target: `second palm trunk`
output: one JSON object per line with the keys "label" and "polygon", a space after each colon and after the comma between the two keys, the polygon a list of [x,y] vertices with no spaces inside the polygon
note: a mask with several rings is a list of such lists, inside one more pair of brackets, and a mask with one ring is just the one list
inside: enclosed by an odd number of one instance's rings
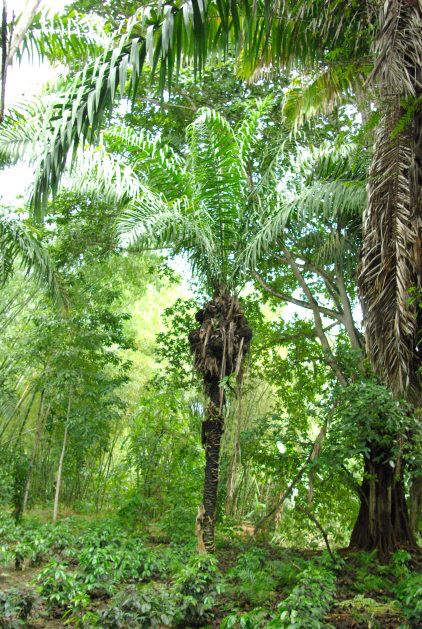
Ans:
{"label": "second palm trunk", "polygon": [[202,427],[202,443],[205,449],[205,471],[203,504],[200,509],[197,520],[197,528],[198,550],[213,552],[215,548],[215,526],[217,506],[219,463],[221,440],[224,429],[224,411],[226,400],[226,390],[230,385],[230,378],[238,379],[241,375],[244,357],[248,350],[252,336],[252,332],[240,308],[238,300],[224,287],[216,291],[212,300],[195,315],[200,327],[189,334],[189,340],[195,363],[195,369],[202,373],[205,393],[209,398]]}

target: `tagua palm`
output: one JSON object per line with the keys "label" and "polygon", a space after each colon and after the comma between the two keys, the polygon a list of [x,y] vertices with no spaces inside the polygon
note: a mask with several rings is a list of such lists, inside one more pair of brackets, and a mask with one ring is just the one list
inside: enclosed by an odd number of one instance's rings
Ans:
{"label": "tagua palm", "polygon": [[224,427],[227,381],[241,378],[244,360],[253,334],[242,311],[238,297],[246,279],[243,254],[250,230],[252,207],[259,195],[258,180],[250,175],[256,168],[253,162],[256,145],[260,140],[261,120],[269,105],[268,101],[257,102],[235,129],[217,111],[202,109],[186,132],[186,158],[178,157],[167,147],[140,134],[119,129],[111,134],[119,142],[123,141],[132,167],[140,176],[140,191],[137,199],[131,201],[119,223],[123,241],[130,246],[169,249],[174,253],[185,253],[192,267],[193,274],[210,298],[196,314],[197,327],[190,332],[189,341],[195,369],[202,375],[207,402],[202,427],[202,442],[205,449],[205,474],[203,500],[197,519],[198,550],[213,551],[217,500],[220,446]]}

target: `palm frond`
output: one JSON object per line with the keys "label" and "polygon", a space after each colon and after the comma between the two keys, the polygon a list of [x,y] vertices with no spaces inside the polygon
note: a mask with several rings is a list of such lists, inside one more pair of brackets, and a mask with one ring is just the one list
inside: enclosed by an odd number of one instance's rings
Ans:
{"label": "palm frond", "polygon": [[222,274],[227,275],[229,258],[228,254],[234,250],[239,237],[239,221],[244,204],[247,183],[239,154],[239,149],[234,133],[226,119],[215,111],[204,108],[187,130],[187,137],[189,148],[186,170],[191,183],[193,205],[198,218],[203,213],[212,221],[219,243],[218,258]]}
{"label": "palm frond", "polygon": [[262,139],[262,132],[265,117],[269,112],[273,99],[269,96],[265,98],[255,101],[235,130],[235,136],[240,148],[240,157],[243,164],[247,165],[252,158],[257,145]]}
{"label": "palm frond", "polygon": [[[110,43],[111,37],[106,33],[103,22],[99,22],[99,18],[87,15],[80,15],[74,11],[66,15],[52,15],[38,12],[32,22],[15,54],[19,62],[27,55],[32,59],[36,57],[40,60],[47,59],[53,62],[61,62],[82,65],[88,60],[102,53],[106,45]],[[19,18],[16,26],[19,27]]]}
{"label": "palm frond", "polygon": [[145,182],[152,189],[158,191],[166,190],[166,199],[175,199],[186,194],[186,177],[184,160],[174,152],[172,148],[162,142],[160,138],[153,137],[142,129],[136,131],[127,127],[113,127],[104,133],[105,140],[112,150],[125,155],[134,171],[138,173],[139,178]]}
{"label": "palm frond", "polygon": [[257,266],[258,260],[264,256],[268,251],[270,247],[276,243],[279,236],[283,234],[290,215],[291,209],[289,204],[285,204],[280,194],[276,194],[276,204],[271,208],[272,212],[268,215],[268,212],[262,223],[257,223],[258,227],[254,233],[250,233],[248,241],[242,252],[242,258],[246,268],[253,269]]}
{"label": "palm frond", "polygon": [[330,114],[338,105],[350,102],[354,91],[357,87],[361,87],[365,79],[369,74],[372,66],[368,64],[358,64],[353,62],[348,64],[341,63],[337,65],[331,65],[322,69],[316,77],[306,83],[291,87],[286,93],[283,106],[283,112],[286,119],[295,130],[305,122],[316,116],[323,114]]}
{"label": "palm frond", "polygon": [[365,181],[347,180],[334,180],[332,181],[318,182],[304,189],[290,204],[290,213],[295,212],[301,222],[306,222],[317,216],[336,219],[348,219],[361,216],[366,204],[366,194]]}
{"label": "palm frond", "polygon": [[[31,204],[36,216],[39,218],[48,201],[49,191],[56,192],[68,159],[69,152],[76,150],[79,145],[86,141],[91,141],[98,136],[104,116],[115,100],[120,89],[120,95],[134,91],[141,72],[145,58],[145,39],[134,34],[138,16],[136,15],[128,24],[126,29],[116,46],[110,45],[93,63],[89,64],[80,72],[76,73],[67,91],[59,97],[53,106],[49,121],[49,127],[43,138],[45,148],[37,166],[36,179]],[[131,80],[127,86],[127,79],[129,66],[131,70]]]}
{"label": "palm frond", "polygon": [[141,187],[139,179],[132,167],[116,156],[107,152],[103,145],[93,148],[87,148],[76,157],[74,167],[64,182],[64,188],[93,197],[98,197],[113,205],[124,205],[138,197],[141,191]]}
{"label": "palm frond", "polygon": [[48,253],[42,245],[34,230],[18,221],[9,219],[4,215],[0,215],[0,282],[5,283],[13,271],[14,262],[18,263],[26,275],[31,275],[42,286],[46,287],[54,298],[62,304],[65,300],[65,294],[57,272]]}
{"label": "palm frond", "polygon": [[48,102],[42,98],[37,100],[20,103],[8,111],[0,125],[0,160],[5,163],[12,164],[22,160],[31,162],[35,160],[40,150],[39,140],[42,135],[44,123],[48,114]]}
{"label": "palm frond", "polygon": [[204,219],[200,224],[196,221],[188,199],[184,198],[168,203],[164,196],[151,191],[147,188],[143,188],[142,193],[137,201],[127,208],[118,222],[118,229],[124,246],[135,248],[171,249],[174,253],[186,252],[195,271],[207,280],[213,282],[219,275],[219,270],[216,264],[217,254],[215,244],[215,238],[210,227]]}

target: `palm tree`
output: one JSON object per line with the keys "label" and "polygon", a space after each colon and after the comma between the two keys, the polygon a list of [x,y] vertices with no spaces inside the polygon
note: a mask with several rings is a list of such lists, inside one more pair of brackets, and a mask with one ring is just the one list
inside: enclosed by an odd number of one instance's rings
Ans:
{"label": "palm tree", "polygon": [[202,426],[202,442],[205,449],[205,474],[203,500],[197,519],[198,549],[214,551],[214,535],[216,515],[220,445],[223,432],[227,384],[241,377],[244,360],[252,337],[252,332],[242,311],[238,297],[246,278],[241,255],[250,229],[251,197],[258,194],[257,177],[251,178],[251,172],[256,170],[253,160],[263,116],[269,105],[268,100],[256,104],[235,129],[216,110],[202,109],[186,132],[186,157],[182,159],[158,141],[153,141],[144,135],[121,129],[114,132],[124,143],[133,167],[140,177],[140,194],[130,204],[120,221],[121,236],[127,245],[169,249],[175,253],[184,252],[188,257],[195,277],[210,298],[196,314],[197,327],[190,332],[189,341],[194,360],[194,368],[201,374],[208,401]]}

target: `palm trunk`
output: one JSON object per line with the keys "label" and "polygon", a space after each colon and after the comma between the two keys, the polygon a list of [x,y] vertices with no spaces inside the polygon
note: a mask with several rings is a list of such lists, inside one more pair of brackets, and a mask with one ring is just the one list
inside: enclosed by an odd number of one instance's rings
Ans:
{"label": "palm trunk", "polygon": [[196,314],[196,318],[201,324],[200,328],[191,332],[188,337],[195,360],[195,368],[203,374],[204,389],[209,401],[202,427],[202,442],[205,449],[205,471],[203,501],[196,520],[196,532],[199,552],[213,552],[215,548],[215,528],[217,509],[219,466],[221,439],[224,429],[225,385],[225,380],[233,375],[237,378],[240,376],[244,357],[248,349],[252,334],[240,309],[238,301],[222,287],[216,293],[213,300],[206,304],[204,308]]}
{"label": "palm trunk", "polygon": [[223,432],[224,419],[219,406],[224,404],[224,394],[220,395],[220,389],[218,379],[210,388],[210,401],[207,410],[206,419],[203,423],[202,429],[203,433],[203,443],[205,450],[205,471],[203,499],[202,539],[206,552],[214,552],[215,527],[217,508],[217,501],[221,439]]}
{"label": "palm trunk", "polygon": [[60,493],[62,474],[63,465],[66,447],[67,443],[68,427],[70,414],[71,402],[71,394],[69,391],[67,416],[66,421],[61,452],[59,462],[56,479],[55,493],[53,513],[53,522],[57,522],[59,503]]}
{"label": "palm trunk", "polygon": [[369,453],[369,457],[365,462],[365,473],[360,492],[360,510],[350,539],[350,549],[362,551],[378,550],[380,559],[385,559],[399,548],[416,548],[416,543],[410,525],[405,498],[402,474],[392,467],[388,453],[382,452],[372,446]]}
{"label": "palm trunk", "polygon": [[241,461],[240,434],[241,432],[242,404],[242,392],[239,388],[238,395],[238,401],[235,416],[236,422],[234,434],[233,455],[230,463],[228,472],[226,496],[225,511],[227,515],[233,515],[234,503],[234,499],[238,466]]}

